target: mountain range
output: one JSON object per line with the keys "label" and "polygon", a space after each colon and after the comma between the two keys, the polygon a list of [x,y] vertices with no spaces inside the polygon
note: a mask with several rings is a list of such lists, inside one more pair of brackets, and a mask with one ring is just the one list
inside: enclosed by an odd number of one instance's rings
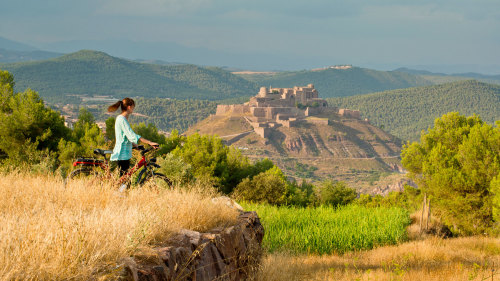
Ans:
{"label": "mountain range", "polygon": [[102,52],[84,50],[46,60],[0,64],[0,69],[7,70],[13,74],[16,82],[16,90],[21,91],[29,87],[40,93],[42,97],[51,102],[62,102],[65,96],[84,95],[104,95],[116,97],[130,96],[217,100],[255,95],[260,86],[291,87],[313,83],[323,97],[342,97],[386,90],[428,85],[433,83],[419,76],[402,72],[391,71],[387,72],[354,67],[347,69],[328,69],[289,72],[278,72],[271,75],[236,75],[221,68],[213,67],[204,67],[186,64],[165,63],[161,64],[145,63],[114,57]]}
{"label": "mountain range", "polygon": [[55,102],[63,96],[72,95],[107,95],[119,97],[125,96],[158,97],[186,99],[191,98],[212,100],[229,98],[252,94],[258,89],[256,84],[216,67],[201,67],[193,65],[162,65],[141,63],[114,57],[101,52],[87,50],[83,50],[56,58],[42,61],[1,64],[0,69],[7,70],[13,74],[16,82],[16,91],[22,91],[29,87],[38,92],[47,100]]}
{"label": "mountain range", "polygon": [[404,140],[418,141],[421,132],[432,126],[435,119],[451,111],[457,111],[463,115],[469,116],[476,114],[480,116],[482,120],[492,124],[500,118],[500,85],[489,84],[473,80],[468,80],[429,86],[394,90],[349,97],[328,99],[330,105],[345,108],[360,110],[365,118],[369,119],[371,123],[382,128]]}

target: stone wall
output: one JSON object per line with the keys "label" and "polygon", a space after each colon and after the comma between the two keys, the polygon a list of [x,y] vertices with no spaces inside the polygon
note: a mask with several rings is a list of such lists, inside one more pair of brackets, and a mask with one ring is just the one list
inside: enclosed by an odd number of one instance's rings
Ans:
{"label": "stone wall", "polygon": [[267,138],[269,136],[270,132],[271,132],[269,128],[261,127],[256,127],[258,128],[254,128],[255,133],[256,133],[263,138]]}
{"label": "stone wall", "polygon": [[304,120],[308,123],[323,125],[327,125],[329,124],[329,120],[326,118],[308,118]]}
{"label": "stone wall", "polygon": [[249,106],[245,105],[217,105],[216,114],[217,115],[222,115],[230,113],[235,114],[243,114],[251,112]]}
{"label": "stone wall", "polygon": [[361,118],[361,114],[359,110],[341,109],[339,109],[339,115],[346,117],[349,117],[359,119]]}
{"label": "stone wall", "polygon": [[264,234],[264,230],[256,213],[252,212],[242,212],[236,225],[226,228],[216,228],[207,233],[203,233],[187,230],[183,230],[169,241],[168,246],[155,249],[157,253],[156,261],[151,258],[140,260],[129,259],[125,261],[125,275],[128,280],[194,280],[198,281],[219,280],[246,280],[257,268],[261,253],[261,245]]}

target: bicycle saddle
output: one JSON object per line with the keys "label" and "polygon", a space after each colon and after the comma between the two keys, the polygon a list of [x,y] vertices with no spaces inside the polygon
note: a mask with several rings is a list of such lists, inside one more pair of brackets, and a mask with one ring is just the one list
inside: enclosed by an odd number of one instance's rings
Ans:
{"label": "bicycle saddle", "polygon": [[105,150],[99,149],[95,149],[94,152],[94,154],[98,154],[104,156],[106,155],[104,154],[111,154],[114,152],[111,150]]}

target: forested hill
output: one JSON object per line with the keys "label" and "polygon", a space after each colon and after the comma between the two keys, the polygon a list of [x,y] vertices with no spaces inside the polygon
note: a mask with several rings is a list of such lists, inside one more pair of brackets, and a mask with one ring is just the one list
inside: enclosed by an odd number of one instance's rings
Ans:
{"label": "forested hill", "polygon": [[382,127],[387,131],[404,140],[418,140],[422,130],[426,130],[433,125],[434,120],[447,112],[456,111],[463,115],[470,116],[474,114],[480,115],[483,120],[491,124],[500,119],[500,86],[479,82],[475,80],[468,80],[438,85],[395,90],[350,97],[329,99],[329,105],[361,110],[363,116],[369,119],[372,124]]}
{"label": "forested hill", "polygon": [[343,97],[395,89],[405,88],[419,86],[432,85],[433,83],[419,76],[403,72],[391,71],[379,71],[357,67],[353,67],[349,69],[334,69],[330,68],[326,69],[313,71],[281,72],[269,75],[255,74],[245,74],[241,76],[260,85],[276,87],[289,87],[306,85],[312,83],[319,92],[321,97]]}
{"label": "forested hill", "polygon": [[23,91],[28,87],[39,92],[42,97],[51,101],[64,94],[82,94],[123,96],[162,97],[185,99],[192,98],[210,100],[222,99],[241,96],[249,96],[254,94],[258,88],[256,84],[218,68],[212,67],[205,68],[192,65],[160,65],[139,63],[110,56],[105,53],[86,50],[62,56],[58,58],[33,62],[26,62],[7,64],[0,64],[0,69],[7,70],[13,74],[15,78],[17,91]]}

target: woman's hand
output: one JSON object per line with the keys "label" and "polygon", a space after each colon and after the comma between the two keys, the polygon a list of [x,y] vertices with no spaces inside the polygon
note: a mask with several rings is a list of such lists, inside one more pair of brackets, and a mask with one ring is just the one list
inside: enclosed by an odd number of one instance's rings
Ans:
{"label": "woman's hand", "polygon": [[153,142],[141,137],[139,140],[140,141],[145,143],[155,148],[158,148],[159,146],[159,144],[155,142]]}

